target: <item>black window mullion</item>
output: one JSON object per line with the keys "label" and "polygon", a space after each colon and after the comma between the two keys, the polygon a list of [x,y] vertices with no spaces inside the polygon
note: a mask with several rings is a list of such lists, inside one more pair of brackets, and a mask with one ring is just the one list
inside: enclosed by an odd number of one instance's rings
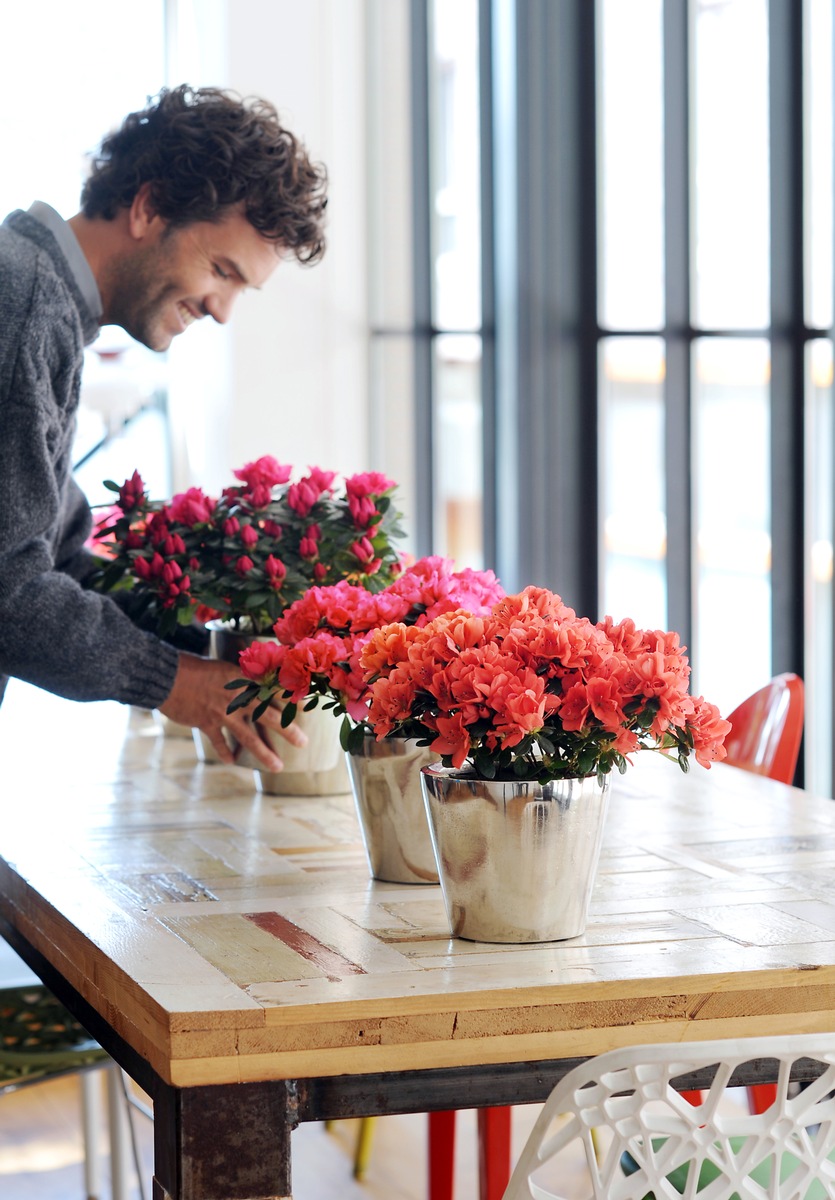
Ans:
{"label": "black window mullion", "polygon": [[[500,80],[505,104],[511,87],[512,119],[493,124],[497,143],[496,216],[497,418],[497,499],[499,514],[498,563],[506,587],[535,583],[553,588],[580,611],[593,616],[598,606],[598,548],[596,230],[595,6],[587,0],[528,0],[513,7],[512,68],[508,68],[507,5],[494,5],[494,53],[506,69]],[[513,168],[512,194],[499,162]]]}
{"label": "black window mullion", "polygon": [[769,0],[769,50],[771,257],[771,434],[772,666],[774,672],[791,671],[803,674],[804,626],[804,484],[805,346],[803,256],[803,6],[795,0]]}
{"label": "black window mullion", "polygon": [[693,653],[695,591],[694,587],[692,467],[692,350],[691,322],[689,77],[690,73],[688,4],[667,0],[664,6],[664,178],[665,200],[665,462],[667,621]]}
{"label": "black window mullion", "polygon": [[415,539],[418,556],[433,553],[434,531],[434,464],[433,441],[434,420],[431,214],[429,32],[428,0],[411,0],[410,8],[412,76],[411,80],[413,244],[415,426],[415,488],[416,492]]}
{"label": "black window mullion", "polygon": [[495,567],[498,554],[497,463],[495,302],[494,170],[493,139],[493,25],[491,0],[479,0],[478,30],[479,44],[479,111],[481,234],[481,388],[483,435],[483,542],[485,563]]}

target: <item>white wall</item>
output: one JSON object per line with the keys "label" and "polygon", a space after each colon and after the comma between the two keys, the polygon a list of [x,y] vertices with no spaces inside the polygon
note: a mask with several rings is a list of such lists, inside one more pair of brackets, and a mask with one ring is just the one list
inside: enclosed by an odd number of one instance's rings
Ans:
{"label": "white wall", "polygon": [[325,163],[330,175],[327,253],[320,264],[304,269],[292,259],[280,266],[264,291],[243,296],[228,327],[195,326],[171,350],[170,404],[175,436],[175,488],[197,482],[212,491],[231,481],[231,469],[266,452],[302,468],[312,463],[343,472],[369,468],[370,462],[368,359],[365,0],[181,0],[174,9],[177,35],[169,70],[169,82],[219,85],[272,100],[286,125],[304,141],[312,157]]}

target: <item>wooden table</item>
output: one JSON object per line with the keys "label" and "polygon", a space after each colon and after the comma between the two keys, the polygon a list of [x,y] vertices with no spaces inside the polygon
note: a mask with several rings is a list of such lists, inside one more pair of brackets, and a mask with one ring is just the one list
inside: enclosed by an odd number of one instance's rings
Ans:
{"label": "wooden table", "polygon": [[604,852],[586,935],[568,942],[504,948],[449,939],[439,888],[370,882],[349,796],[281,799],[259,795],[243,769],[198,764],[190,742],[163,737],[151,717],[109,705],[71,706],[39,693],[33,721],[10,695],[0,714],[0,930],[155,1100],[155,1200],[249,1200],[290,1195],[290,1131],[301,1120],[542,1100],[573,1061],[623,1044],[835,1029],[835,804],[724,766],[686,775],[647,753],[615,786]]}

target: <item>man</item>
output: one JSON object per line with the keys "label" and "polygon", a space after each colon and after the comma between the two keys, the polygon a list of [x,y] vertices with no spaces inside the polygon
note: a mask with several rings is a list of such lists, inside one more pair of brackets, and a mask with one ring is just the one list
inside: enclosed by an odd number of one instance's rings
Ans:
{"label": "man", "polygon": [[[82,548],[92,526],[89,506],[72,479],[70,462],[84,347],[95,339],[100,324],[116,324],[153,350],[162,351],[194,321],[206,316],[225,323],[240,292],[263,286],[287,252],[303,263],[317,262],[324,251],[325,171],[310,161],[302,145],[280,125],[275,109],[264,100],[243,101],[220,90],[183,87],[164,91],[104,140],[82,193],[80,212],[66,223],[44,203],[10,215],[0,227],[0,701],[10,675],[75,700],[112,700],[158,709],[174,721],[205,730],[223,761],[233,761],[221,731],[224,726],[271,771],[282,765],[244,714],[225,714],[230,695],[223,685],[238,674],[235,666],[180,651],[135,627],[111,599],[83,588],[94,559]],[[269,709],[260,723],[279,730],[279,712]],[[291,726],[285,736],[296,745],[305,738]]]}

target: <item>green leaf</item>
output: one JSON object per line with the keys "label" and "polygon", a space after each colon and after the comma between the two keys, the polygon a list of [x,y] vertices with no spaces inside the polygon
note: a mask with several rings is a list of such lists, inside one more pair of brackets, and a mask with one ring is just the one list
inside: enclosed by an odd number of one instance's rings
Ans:
{"label": "green leaf", "polygon": [[107,479],[103,481],[103,484],[107,489],[117,493],[120,491],[120,485],[116,484],[113,480]]}
{"label": "green leaf", "polygon": [[497,772],[497,763],[488,755],[481,755],[477,753],[474,757],[474,760],[478,774],[485,779],[495,779]]}
{"label": "green leaf", "polygon": [[293,702],[288,702],[282,710],[281,719],[281,727],[284,728],[288,727],[296,717],[297,713],[297,705]]}
{"label": "green leaf", "polygon": [[[367,730],[364,724],[359,723],[351,727],[349,736],[347,749],[353,753],[358,753],[361,751]],[[350,720],[346,716],[345,720]]]}
{"label": "green leaf", "polygon": [[341,724],[339,732],[339,737],[341,748],[346,751],[350,751],[351,733],[351,724],[349,719],[346,714]]}

